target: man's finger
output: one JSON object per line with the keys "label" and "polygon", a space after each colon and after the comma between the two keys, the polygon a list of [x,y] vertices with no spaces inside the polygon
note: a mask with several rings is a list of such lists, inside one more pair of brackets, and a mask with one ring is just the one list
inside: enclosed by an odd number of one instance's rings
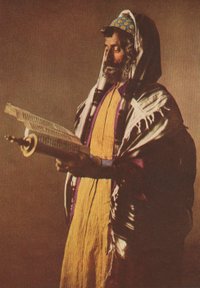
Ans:
{"label": "man's finger", "polygon": [[64,163],[58,159],[56,159],[56,164],[55,162],[56,170],[59,172],[68,172],[69,167]]}
{"label": "man's finger", "polygon": [[69,171],[64,168],[59,168],[61,167],[55,169],[59,172],[67,173]]}
{"label": "man's finger", "polygon": [[60,159],[56,158],[55,162],[56,160],[56,163],[61,164],[62,162]]}
{"label": "man's finger", "polygon": [[65,172],[65,173],[69,171],[69,168],[67,166],[57,165],[56,163],[55,167],[56,165],[56,170],[59,172]]}

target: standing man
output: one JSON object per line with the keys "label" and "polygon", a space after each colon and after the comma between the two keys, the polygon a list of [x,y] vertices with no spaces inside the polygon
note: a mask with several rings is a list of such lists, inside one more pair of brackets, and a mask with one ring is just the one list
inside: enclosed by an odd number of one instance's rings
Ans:
{"label": "standing man", "polygon": [[185,237],[191,229],[192,223],[193,185],[195,177],[195,148],[192,140],[185,127],[177,104],[166,88],[157,83],[161,72],[159,34],[153,21],[146,16],[133,14],[129,10],[125,10],[109,25],[102,29],[105,40],[105,49],[99,79],[86,100],[78,109],[75,122],[76,135],[80,138],[83,144],[90,147],[90,157],[83,154],[71,155],[70,160],[65,163],[57,160],[56,166],[59,171],[67,171],[66,192],[66,203],[68,214],[69,226],[61,276],[61,288],[96,288],[165,287],[181,288],[181,264]]}

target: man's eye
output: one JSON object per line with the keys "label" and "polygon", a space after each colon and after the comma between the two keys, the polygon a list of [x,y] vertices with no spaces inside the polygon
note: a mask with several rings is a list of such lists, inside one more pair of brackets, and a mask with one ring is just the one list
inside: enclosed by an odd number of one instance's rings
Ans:
{"label": "man's eye", "polygon": [[113,50],[115,51],[113,52],[120,52],[121,50],[122,49],[118,46],[115,46]]}

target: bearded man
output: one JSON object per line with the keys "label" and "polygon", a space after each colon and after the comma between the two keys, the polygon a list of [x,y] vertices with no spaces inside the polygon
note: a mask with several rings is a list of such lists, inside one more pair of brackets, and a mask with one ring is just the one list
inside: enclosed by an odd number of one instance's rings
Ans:
{"label": "bearded man", "polygon": [[90,148],[90,156],[79,154],[70,155],[70,160],[65,163],[58,160],[56,164],[59,171],[67,171],[66,190],[66,204],[68,212],[69,226],[61,276],[60,288],[141,287],[181,287],[180,277],[184,240],[191,228],[192,222],[193,186],[195,175],[195,149],[193,141],[185,127],[177,104],[166,88],[157,83],[161,73],[159,35],[153,21],[146,16],[133,14],[129,10],[125,10],[108,26],[101,30],[105,38],[105,49],[99,77],[97,83],[91,91],[87,99],[79,106],[76,117],[75,126],[76,135],[81,139],[82,143]]}

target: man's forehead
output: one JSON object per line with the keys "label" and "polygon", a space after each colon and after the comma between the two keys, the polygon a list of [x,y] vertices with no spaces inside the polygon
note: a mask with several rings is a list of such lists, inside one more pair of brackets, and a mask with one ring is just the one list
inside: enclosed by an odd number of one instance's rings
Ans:
{"label": "man's forehead", "polygon": [[114,44],[112,45],[116,44],[120,44],[121,40],[120,42],[120,37],[118,33],[116,32],[114,32],[111,37],[110,35],[109,37],[107,36],[104,37],[105,41],[105,44],[112,44],[110,45]]}

